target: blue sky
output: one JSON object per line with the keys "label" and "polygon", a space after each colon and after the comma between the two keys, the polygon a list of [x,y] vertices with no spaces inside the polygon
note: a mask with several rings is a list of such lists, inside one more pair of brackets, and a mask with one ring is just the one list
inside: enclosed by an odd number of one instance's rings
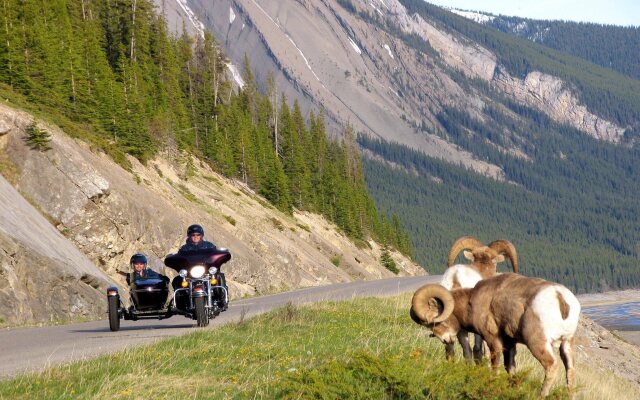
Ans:
{"label": "blue sky", "polygon": [[636,0],[515,0],[508,1],[502,0],[426,0],[430,3],[467,10],[482,11],[498,14],[531,18],[536,19],[555,19],[630,26],[640,26],[640,1]]}

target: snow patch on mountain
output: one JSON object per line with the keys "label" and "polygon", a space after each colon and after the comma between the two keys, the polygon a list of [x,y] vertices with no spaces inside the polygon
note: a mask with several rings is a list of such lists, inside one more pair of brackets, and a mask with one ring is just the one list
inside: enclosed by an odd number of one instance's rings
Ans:
{"label": "snow patch on mountain", "polygon": [[234,12],[232,7],[230,7],[229,10],[229,24],[232,24],[236,17],[235,13]]}
{"label": "snow patch on mountain", "polygon": [[245,83],[240,73],[238,67],[231,63],[227,63],[227,67],[237,85],[241,88],[244,88]]}
{"label": "snow patch on mountain", "polygon": [[388,51],[389,55],[393,60],[394,58],[394,56],[388,44],[385,44],[383,47]]}
{"label": "snow patch on mountain", "polygon": [[[301,49],[297,45],[291,37],[287,34],[285,29],[266,12],[255,0],[251,0],[265,16],[284,33],[285,36],[293,45],[296,48],[303,59],[306,65],[313,75],[317,80],[317,81],[321,82],[319,78],[315,72],[312,68],[307,58]],[[324,84],[321,85],[324,87]]]}
{"label": "snow patch on mountain", "polygon": [[452,8],[446,8],[450,11],[465,18],[472,20],[478,23],[485,24],[494,20],[496,17],[472,11],[461,10]]}
{"label": "snow patch on mountain", "polygon": [[205,28],[204,24],[198,19],[196,15],[189,7],[186,0],[176,0],[177,4],[179,5],[190,21],[201,38],[204,38],[204,34]]}
{"label": "snow patch on mountain", "polygon": [[358,46],[353,40],[351,37],[348,37],[349,41],[351,45],[358,54],[361,55],[362,53],[361,49]]}
{"label": "snow patch on mountain", "polygon": [[383,16],[383,14],[377,6],[372,3],[370,3],[371,7],[381,16]]}

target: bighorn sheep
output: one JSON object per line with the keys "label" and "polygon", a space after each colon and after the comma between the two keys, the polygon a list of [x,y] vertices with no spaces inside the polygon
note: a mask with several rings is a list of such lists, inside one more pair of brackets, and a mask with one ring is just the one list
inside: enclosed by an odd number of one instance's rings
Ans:
{"label": "bighorn sheep", "polygon": [[[497,263],[505,261],[505,255],[509,258],[514,272],[517,273],[519,268],[517,253],[513,244],[507,240],[495,240],[487,246],[472,236],[463,236],[454,243],[449,253],[448,260],[448,268],[443,276],[440,284],[448,289],[463,288],[473,288],[480,280],[497,275]],[[463,356],[467,359],[471,358],[471,350],[468,339],[468,333],[462,329],[457,337],[463,350]],[[482,338],[476,334],[474,338],[473,356],[476,361],[481,360],[483,355]],[[451,266],[458,255],[464,249],[464,256],[472,263],[467,265],[459,264]],[[447,358],[452,358],[454,354],[453,343],[446,345]]]}
{"label": "bighorn sheep", "polygon": [[562,285],[509,272],[479,281],[474,288],[461,288],[450,291],[437,284],[426,285],[417,290],[413,297],[410,313],[414,321],[431,329],[434,336],[446,343],[452,343],[461,329],[480,334],[488,344],[492,367],[498,369],[501,353],[504,358],[505,369],[510,373],[515,373],[516,343],[524,343],[546,371],[541,391],[542,398],[547,395],[559,366],[553,348],[560,346],[560,355],[566,371],[567,383],[570,390],[570,398],[574,397],[575,379],[573,347],[581,306],[572,292]]}

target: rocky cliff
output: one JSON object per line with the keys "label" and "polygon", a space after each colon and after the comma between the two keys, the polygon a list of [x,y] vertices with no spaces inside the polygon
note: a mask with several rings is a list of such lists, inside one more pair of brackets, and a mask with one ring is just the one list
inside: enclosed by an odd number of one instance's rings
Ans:
{"label": "rocky cliff", "polygon": [[[216,174],[204,164],[178,153],[166,153],[144,166],[132,158],[132,172],[125,171],[105,155],[94,151],[90,146],[67,136],[60,129],[7,106],[0,104],[0,122],[5,126],[1,144],[3,175],[7,175],[21,194],[49,219],[50,223],[40,217],[59,239],[67,243],[66,248],[48,241],[40,246],[44,228],[25,222],[23,232],[29,232],[40,247],[31,246],[25,235],[15,237],[19,217],[0,221],[4,253],[12,256],[3,265],[10,265],[24,254],[46,255],[53,248],[61,265],[73,266],[78,272],[59,272],[73,282],[81,281],[86,286],[98,287],[108,280],[107,276],[124,286],[120,272],[127,272],[129,256],[138,251],[146,253],[153,268],[170,276],[173,272],[163,268],[162,260],[168,254],[177,250],[184,240],[186,227],[194,222],[205,226],[207,239],[232,250],[233,259],[226,267],[232,297],[283,289],[394,276],[380,264],[380,249],[373,241],[359,249],[332,225],[316,215],[297,212],[292,217],[276,210],[245,186]],[[33,123],[51,134],[50,151],[32,150],[25,141],[27,127]],[[26,283],[3,289],[4,303],[23,303],[34,286]],[[424,274],[422,268],[398,254],[393,255],[404,275]],[[38,266],[38,271],[54,268],[46,259],[31,263],[26,261],[12,267],[11,275],[22,276],[26,265]],[[100,313],[96,304],[103,303],[103,294],[93,291],[92,308],[82,306],[82,312],[94,316]],[[15,214],[13,198],[3,197],[1,203],[7,215]],[[69,314],[69,309],[53,303],[40,313],[47,314],[60,307],[59,314]],[[72,250],[77,256],[86,255],[82,264],[69,258]],[[43,315],[26,313],[24,319],[49,319]],[[33,304],[42,304],[43,298],[32,298]],[[3,318],[14,318],[4,310]]]}
{"label": "rocky cliff", "polygon": [[[33,321],[54,321],[87,317],[95,317],[105,311],[103,293],[105,288],[114,283],[104,272],[100,270],[61,233],[1,175],[0,178],[0,322],[15,324],[25,323]],[[5,147],[17,137],[21,138],[27,121],[24,115],[2,108],[0,112],[0,147]],[[4,152],[0,158],[3,174],[8,173],[14,180],[16,170],[7,169],[8,160]],[[56,181],[48,182],[42,181],[41,190],[57,193]]]}

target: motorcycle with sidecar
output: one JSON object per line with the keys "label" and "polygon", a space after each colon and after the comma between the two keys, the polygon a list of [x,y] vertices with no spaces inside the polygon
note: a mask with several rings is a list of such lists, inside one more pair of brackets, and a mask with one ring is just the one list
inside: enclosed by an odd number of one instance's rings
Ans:
{"label": "motorcycle with sidecar", "polygon": [[130,307],[126,308],[120,298],[118,287],[111,287],[107,289],[109,324],[111,331],[118,331],[120,327],[120,320],[163,319],[176,315],[181,315],[196,320],[198,328],[209,325],[209,320],[214,318],[228,308],[229,295],[225,277],[221,270],[222,265],[231,259],[231,254],[227,248],[212,248],[177,253],[168,255],[164,261],[165,265],[179,273],[171,283],[173,290],[171,295],[169,278],[156,273],[142,279],[127,278],[130,288]]}

